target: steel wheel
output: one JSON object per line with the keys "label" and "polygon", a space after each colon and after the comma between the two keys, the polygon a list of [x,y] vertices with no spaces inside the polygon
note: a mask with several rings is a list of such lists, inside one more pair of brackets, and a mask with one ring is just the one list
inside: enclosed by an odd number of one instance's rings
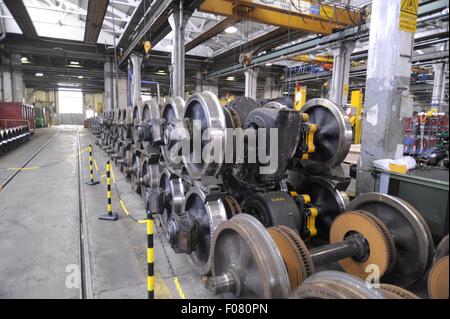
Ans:
{"label": "steel wheel", "polygon": [[170,166],[172,161],[170,157],[170,152],[176,141],[173,140],[174,134],[178,137],[175,130],[181,129],[185,129],[182,119],[183,113],[185,108],[185,104],[184,100],[180,97],[176,97],[168,99],[168,100],[161,112],[161,116],[166,122],[164,133],[164,143],[161,147],[161,152],[166,163]]}
{"label": "steel wheel", "polygon": [[407,203],[400,199],[392,196],[378,193],[367,193],[359,196],[350,203],[349,209],[366,211],[380,219],[386,225],[393,237],[397,253],[397,260],[391,272],[382,277],[382,281],[403,287],[411,286],[422,278],[428,268],[434,253],[434,246],[430,230],[420,213]]}
{"label": "steel wheel", "polygon": [[[201,179],[202,176],[214,176],[218,174],[223,164],[224,152],[227,138],[225,133],[226,125],[226,121],[224,111],[215,95],[210,92],[205,92],[193,94],[187,103],[184,111],[183,118],[188,124],[192,128],[194,121],[201,123],[201,135],[209,128],[210,138],[201,141],[201,150],[200,155],[192,146],[189,155],[183,157],[183,162],[190,176],[195,179]],[[219,141],[218,143],[222,147],[219,162],[212,161],[210,162],[205,161],[202,155],[204,147],[212,141]],[[191,145],[193,142],[193,137],[191,132]]]}
{"label": "steel wheel", "polygon": [[279,299],[288,297],[290,292],[289,279],[287,271],[282,257],[273,239],[263,225],[255,218],[246,214],[238,214],[230,220],[220,224],[214,235],[212,250],[212,272],[213,276],[219,276],[226,273],[232,273],[236,278],[236,284],[233,292],[224,294],[224,298],[261,298],[270,299],[274,298]]}
{"label": "steel wheel", "polygon": [[192,253],[190,254],[190,258],[194,266],[200,274],[204,275],[210,272],[211,267],[210,260],[210,253],[211,243],[214,232],[219,225],[221,223],[227,219],[225,207],[221,199],[211,201],[207,201],[206,194],[200,189],[196,187],[192,187],[186,195],[186,199],[183,206],[182,211],[185,212],[196,229],[196,238]]}
{"label": "steel wheel", "polygon": [[304,281],[302,285],[295,290],[290,297],[290,299],[385,299],[383,293],[371,287],[367,286],[366,282],[359,278],[346,273],[334,271],[323,271],[315,274]]}
{"label": "steel wheel", "polygon": [[309,115],[309,123],[317,124],[317,131],[314,138],[314,144],[316,147],[316,151],[310,155],[308,160],[303,161],[304,166],[309,170],[316,172],[323,172],[341,164],[349,152],[352,141],[352,131],[347,117],[335,104],[328,100],[320,98],[308,101],[302,108],[302,112]]}

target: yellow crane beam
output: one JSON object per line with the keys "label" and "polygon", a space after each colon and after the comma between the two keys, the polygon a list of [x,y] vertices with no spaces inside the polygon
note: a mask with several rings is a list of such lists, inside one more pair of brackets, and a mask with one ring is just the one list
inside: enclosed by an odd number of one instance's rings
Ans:
{"label": "yellow crane beam", "polygon": [[303,54],[305,55],[300,55],[293,58],[292,60],[300,62],[311,63],[333,63],[334,60],[333,57],[332,57],[325,55],[321,55]]}
{"label": "yellow crane beam", "polygon": [[242,5],[250,7],[257,7],[263,9],[267,9],[278,12],[308,18],[318,19],[325,22],[331,22],[332,24],[341,26],[356,25],[361,23],[361,12],[328,4],[319,3],[318,1],[300,0],[280,0],[276,1],[258,0],[225,0],[234,3],[234,5]]}
{"label": "yellow crane beam", "polygon": [[253,6],[237,5],[227,0],[206,0],[199,6],[199,11],[220,15],[228,17],[233,17],[245,20],[249,20],[271,25],[292,29],[306,31],[313,33],[328,34],[332,34],[334,26],[332,22],[326,22],[317,18],[302,16],[301,17],[290,14],[277,11],[270,8],[265,8],[257,6]]}

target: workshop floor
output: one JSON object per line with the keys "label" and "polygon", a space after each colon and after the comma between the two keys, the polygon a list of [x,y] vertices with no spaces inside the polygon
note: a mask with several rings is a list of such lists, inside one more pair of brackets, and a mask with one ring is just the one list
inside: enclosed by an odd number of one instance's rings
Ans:
{"label": "workshop floor", "polygon": [[[27,166],[30,170],[22,170],[0,193],[0,298],[80,298],[81,290],[73,279],[80,269],[82,274],[87,280],[87,284],[83,289],[83,295],[88,298],[146,298],[146,226],[136,222],[126,216],[118,201],[117,193],[113,187],[113,210],[119,214],[119,220],[115,222],[102,221],[97,218],[106,212],[106,191],[105,178],[97,174],[94,178],[103,180],[101,184],[94,186],[84,185],[89,176],[89,156],[86,149],[91,142],[89,132],[83,128],[66,126],[37,130],[31,140],[18,148],[0,157],[0,184],[15,171],[4,169],[20,167],[53,136],[57,134],[48,144]],[[185,255],[176,255],[155,230],[155,288],[156,298],[215,298],[201,285],[201,277],[194,271]],[[129,213],[139,220],[145,218],[144,201],[135,193],[118,168],[113,167],[118,190]],[[94,153],[100,172],[104,174],[107,160],[104,152],[94,145]],[[80,193],[78,189],[78,133],[81,146],[81,174]]]}

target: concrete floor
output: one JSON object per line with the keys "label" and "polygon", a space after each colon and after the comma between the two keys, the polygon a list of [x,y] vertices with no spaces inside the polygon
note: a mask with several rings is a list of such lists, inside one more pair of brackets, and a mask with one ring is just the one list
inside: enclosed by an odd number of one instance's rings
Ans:
{"label": "concrete floor", "polygon": [[[84,273],[88,280],[84,291],[87,298],[146,298],[146,230],[144,224],[139,224],[126,217],[118,202],[117,195],[113,187],[113,210],[119,214],[119,221],[111,222],[98,220],[98,216],[106,212],[106,192],[105,179],[96,174],[96,180],[101,179],[103,183],[92,187],[81,183],[82,226],[79,219],[79,208],[77,159],[78,147],[77,129],[80,136],[82,151],[91,143],[89,131],[79,127],[57,127],[48,129],[39,129],[28,143],[0,157],[0,168],[19,167],[54,134],[59,133],[27,167],[36,167],[66,159],[61,163],[33,170],[20,172],[0,194],[0,298],[80,298],[80,288],[74,287],[73,275],[80,269],[80,229],[84,230]],[[201,284],[201,277],[194,271],[185,255],[175,255],[165,241],[155,232],[155,288],[156,298],[182,298],[214,298]],[[133,191],[123,175],[114,167],[117,187],[128,210],[137,219],[145,219],[145,208],[143,200]],[[107,159],[104,152],[94,146],[95,157],[100,171],[104,173]],[[85,150],[81,155],[83,181],[88,180],[89,174],[88,154]],[[13,172],[0,169],[0,183]],[[181,289],[177,288],[167,260],[169,259]]]}

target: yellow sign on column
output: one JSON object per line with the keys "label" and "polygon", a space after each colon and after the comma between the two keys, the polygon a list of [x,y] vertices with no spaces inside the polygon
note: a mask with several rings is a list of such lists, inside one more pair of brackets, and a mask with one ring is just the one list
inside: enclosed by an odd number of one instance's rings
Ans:
{"label": "yellow sign on column", "polygon": [[416,32],[417,17],[418,10],[419,0],[400,0],[401,3],[400,12],[399,28],[401,31],[410,32],[412,33]]}

